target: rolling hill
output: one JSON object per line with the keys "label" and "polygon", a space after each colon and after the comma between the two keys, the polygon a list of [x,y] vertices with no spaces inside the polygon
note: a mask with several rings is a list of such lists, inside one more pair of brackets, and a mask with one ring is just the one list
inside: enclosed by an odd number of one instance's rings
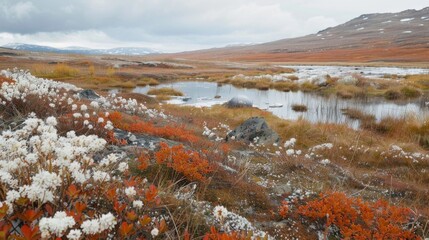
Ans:
{"label": "rolling hill", "polygon": [[408,10],[397,13],[384,13],[364,14],[345,23],[337,26],[325,29],[313,34],[301,37],[281,40],[256,45],[220,48],[181,53],[175,56],[187,58],[242,60],[256,61],[307,62],[342,62],[346,61],[355,62],[429,62],[429,7],[419,10]]}

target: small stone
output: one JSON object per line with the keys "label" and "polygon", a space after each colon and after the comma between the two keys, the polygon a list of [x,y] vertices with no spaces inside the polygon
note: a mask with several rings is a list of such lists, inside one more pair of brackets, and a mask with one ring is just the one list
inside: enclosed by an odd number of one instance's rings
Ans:
{"label": "small stone", "polygon": [[129,141],[133,142],[137,141],[137,139],[135,135],[131,135],[129,138]]}

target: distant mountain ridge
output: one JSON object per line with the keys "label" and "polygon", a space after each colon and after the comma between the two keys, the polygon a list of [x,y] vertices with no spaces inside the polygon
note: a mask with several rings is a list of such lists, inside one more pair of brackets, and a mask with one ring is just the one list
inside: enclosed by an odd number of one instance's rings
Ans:
{"label": "distant mountain ridge", "polygon": [[429,62],[429,7],[418,10],[407,10],[396,13],[382,13],[364,14],[345,23],[322,30],[316,33],[301,37],[284,39],[250,46],[237,46],[180,53],[172,56],[187,58],[262,61],[293,62],[301,61],[306,62],[318,62],[371,61],[398,62]]}
{"label": "distant mountain ridge", "polygon": [[130,55],[135,56],[153,54],[159,54],[160,52],[149,48],[129,47],[124,47],[108,49],[94,49],[79,47],[56,48],[47,46],[37,45],[18,43],[12,43],[1,46],[4,48],[36,52],[47,52],[51,53],[72,54],[95,55]]}

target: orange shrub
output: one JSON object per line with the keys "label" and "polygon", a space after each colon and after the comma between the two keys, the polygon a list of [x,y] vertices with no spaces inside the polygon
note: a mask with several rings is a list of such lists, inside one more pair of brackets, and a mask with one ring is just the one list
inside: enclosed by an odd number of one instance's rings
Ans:
{"label": "orange shrub", "polygon": [[156,160],[158,164],[166,166],[171,168],[177,172],[183,174],[185,178],[191,181],[197,180],[198,181],[205,181],[206,179],[205,175],[213,171],[213,169],[209,162],[197,152],[189,150],[184,149],[183,145],[177,145],[170,148],[166,143],[160,142],[160,149],[155,155]]}
{"label": "orange shrub", "polygon": [[321,194],[320,198],[309,202],[305,205],[300,207],[298,211],[301,215],[324,225],[326,236],[328,233],[328,229],[332,226],[337,227],[341,238],[350,239],[419,239],[411,230],[404,229],[404,226],[411,221],[412,213],[410,209],[393,206],[382,200],[372,203],[363,201],[359,198],[347,197],[344,193],[334,192],[327,194]]}
{"label": "orange shrub", "polygon": [[184,142],[195,143],[200,139],[193,134],[193,133],[187,130],[183,126],[175,125],[171,126],[155,127],[152,123],[144,122],[139,122],[128,125],[128,128],[123,129],[130,132],[139,133],[143,133],[157,136],[173,140],[184,141]]}
{"label": "orange shrub", "polygon": [[251,237],[251,235],[248,236],[247,234],[243,233],[231,232],[233,233],[219,233],[214,226],[212,226],[209,233],[206,233],[203,239],[204,240],[246,240],[255,239]]}
{"label": "orange shrub", "polygon": [[137,168],[142,171],[146,170],[148,167],[150,163],[150,160],[148,154],[147,154],[143,152],[142,152],[137,159],[137,164],[138,162]]}
{"label": "orange shrub", "polygon": [[121,112],[111,112],[108,118],[113,124],[117,128],[127,131],[135,133],[147,134],[162,137],[167,139],[181,141],[191,143],[191,144],[196,143],[201,139],[196,136],[190,131],[185,129],[185,127],[180,125],[162,126],[156,126],[152,123],[143,121],[136,118],[133,119],[135,122],[127,124],[123,122],[123,118]]}
{"label": "orange shrub", "polygon": [[280,216],[283,218],[283,219],[287,217],[289,210],[289,206],[287,201],[282,201],[282,205],[280,206],[278,211]]}

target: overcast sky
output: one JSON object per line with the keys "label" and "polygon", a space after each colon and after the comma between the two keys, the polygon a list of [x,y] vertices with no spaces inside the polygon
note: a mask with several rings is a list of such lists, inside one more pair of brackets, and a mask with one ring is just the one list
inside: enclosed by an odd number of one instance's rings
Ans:
{"label": "overcast sky", "polygon": [[258,43],[310,34],[331,26],[339,24],[366,13],[385,12],[396,12],[408,9],[419,9],[429,6],[428,0],[409,0],[403,1],[381,0],[331,0],[327,1],[313,0],[124,0],[0,0],[0,45],[14,42],[47,45],[55,47],[80,46],[94,48],[129,47],[147,47],[166,52],[171,52],[224,46],[229,44]]}

